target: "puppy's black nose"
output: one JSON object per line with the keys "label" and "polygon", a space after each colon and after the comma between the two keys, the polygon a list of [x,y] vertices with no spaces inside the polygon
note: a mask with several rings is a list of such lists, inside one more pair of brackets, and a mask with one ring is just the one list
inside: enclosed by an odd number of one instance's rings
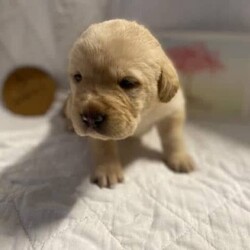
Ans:
{"label": "puppy's black nose", "polygon": [[84,113],[82,114],[81,115],[81,119],[86,126],[88,127],[97,128],[104,122],[106,118],[104,117],[106,116],[100,113]]}

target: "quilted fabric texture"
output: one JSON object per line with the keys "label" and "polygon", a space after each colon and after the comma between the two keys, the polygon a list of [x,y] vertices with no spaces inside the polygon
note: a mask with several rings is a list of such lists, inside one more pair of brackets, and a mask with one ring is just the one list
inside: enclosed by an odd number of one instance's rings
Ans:
{"label": "quilted fabric texture", "polygon": [[[18,130],[0,131],[0,235],[1,249],[27,250],[32,249],[123,249],[132,250],[214,249],[249,249],[250,213],[250,140],[247,128],[242,126],[221,126],[210,124],[187,124],[187,135],[188,147],[198,166],[198,170],[190,174],[176,174],[167,169],[161,160],[159,137],[154,130],[143,137],[142,141],[130,140],[121,144],[121,156],[125,169],[126,182],[111,189],[101,189],[89,182],[89,176],[91,163],[86,140],[66,131],[62,118],[56,116],[61,101],[54,106],[54,111],[46,117],[37,119],[37,125],[21,125]],[[17,123],[18,118],[9,116],[10,121]],[[231,136],[237,132],[237,139]]]}

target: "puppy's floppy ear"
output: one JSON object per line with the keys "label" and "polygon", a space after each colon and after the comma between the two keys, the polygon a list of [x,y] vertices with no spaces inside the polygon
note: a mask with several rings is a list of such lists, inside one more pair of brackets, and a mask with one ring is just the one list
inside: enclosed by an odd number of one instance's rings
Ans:
{"label": "puppy's floppy ear", "polygon": [[162,61],[161,66],[161,73],[160,77],[158,81],[158,92],[159,98],[161,102],[167,102],[171,100],[174,96],[179,88],[179,80],[178,75],[174,66],[170,59],[165,55]]}

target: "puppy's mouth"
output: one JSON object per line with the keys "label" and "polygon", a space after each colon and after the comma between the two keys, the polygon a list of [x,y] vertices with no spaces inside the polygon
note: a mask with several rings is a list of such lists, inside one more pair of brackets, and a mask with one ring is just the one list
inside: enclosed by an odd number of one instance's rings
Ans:
{"label": "puppy's mouth", "polygon": [[86,119],[86,117],[80,116],[79,122],[75,123],[73,121],[74,128],[76,133],[80,136],[88,136],[96,139],[105,140],[121,140],[126,138],[132,136],[136,128],[135,123],[129,123],[119,122],[115,119],[104,117],[102,118],[97,116],[95,120],[91,119]]}
{"label": "puppy's mouth", "polygon": [[110,132],[106,130],[99,127],[99,128],[88,127],[83,129],[84,131],[85,132],[81,133],[81,136],[88,136],[96,139],[105,140],[122,140],[127,138],[133,135],[134,131],[133,129],[133,131],[130,129],[129,128],[124,131],[120,131]]}

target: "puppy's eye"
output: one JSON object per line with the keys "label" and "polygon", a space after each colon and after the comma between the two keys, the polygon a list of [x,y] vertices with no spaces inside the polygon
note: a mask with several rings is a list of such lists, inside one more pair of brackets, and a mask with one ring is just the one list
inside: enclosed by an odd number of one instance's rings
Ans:
{"label": "puppy's eye", "polygon": [[129,90],[134,88],[138,86],[138,83],[135,79],[131,78],[123,78],[119,83],[120,87],[124,89],[125,90]]}
{"label": "puppy's eye", "polygon": [[76,83],[79,83],[82,79],[82,75],[79,73],[77,73],[73,75],[73,78]]}

